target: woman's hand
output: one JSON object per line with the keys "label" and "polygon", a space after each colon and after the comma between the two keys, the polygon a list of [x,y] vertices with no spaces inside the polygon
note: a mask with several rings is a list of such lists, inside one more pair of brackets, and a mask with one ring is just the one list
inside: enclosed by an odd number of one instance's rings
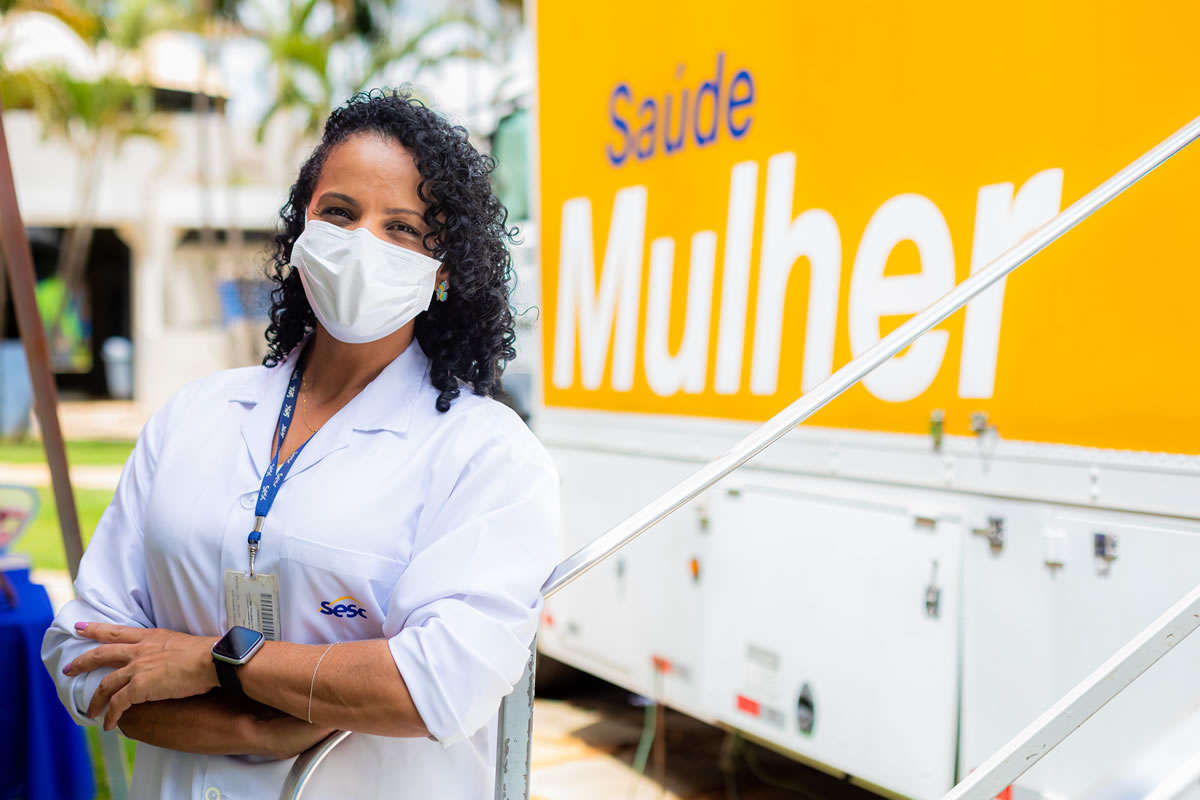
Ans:
{"label": "woman's hand", "polygon": [[309,749],[333,733],[334,729],[314,725],[273,707],[247,699],[243,699],[249,706],[249,713],[253,721],[252,740],[261,743],[264,756],[273,760],[280,760],[292,758]]}
{"label": "woman's hand", "polygon": [[334,729],[323,728],[283,713],[277,718],[259,721],[258,726],[262,732],[264,747],[273,758],[282,760],[295,757],[312,747],[333,733]]}
{"label": "woman's hand", "polygon": [[148,629],[101,623],[76,623],[76,630],[83,636],[101,643],[66,666],[63,673],[72,676],[89,672],[101,667],[115,667],[115,671],[101,680],[88,708],[87,716],[92,719],[108,704],[108,711],[104,720],[104,731],[115,728],[123,713],[134,704],[187,697],[202,694],[217,686],[218,681],[211,657],[211,649],[218,638],[195,636],[158,628]]}

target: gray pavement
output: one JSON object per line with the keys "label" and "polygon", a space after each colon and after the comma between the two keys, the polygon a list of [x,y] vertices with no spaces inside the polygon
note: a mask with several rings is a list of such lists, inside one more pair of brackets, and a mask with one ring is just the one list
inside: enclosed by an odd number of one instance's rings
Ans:
{"label": "gray pavement", "polygon": [[[149,412],[134,402],[114,400],[64,400],[59,403],[59,419],[65,438],[69,440],[114,441],[136,439],[149,416]],[[36,436],[40,436],[35,415],[31,432]]]}
{"label": "gray pavement", "polygon": [[[77,489],[95,489],[114,490],[117,484],[122,470],[122,466],[92,465],[75,465],[70,467],[70,474],[73,487]],[[2,463],[0,467],[0,484],[14,484],[24,486],[45,487],[51,485],[50,471],[46,463],[20,464]]]}

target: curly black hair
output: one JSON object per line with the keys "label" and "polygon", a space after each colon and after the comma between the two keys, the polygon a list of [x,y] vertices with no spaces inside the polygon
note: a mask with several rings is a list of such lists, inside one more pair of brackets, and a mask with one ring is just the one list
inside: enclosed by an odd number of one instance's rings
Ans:
{"label": "curly black hair", "polygon": [[430,381],[439,392],[435,408],[445,413],[460,394],[460,380],[481,396],[502,397],[501,375],[505,365],[515,357],[514,319],[509,300],[512,260],[506,245],[517,232],[506,227],[507,211],[492,190],[489,179],[495,160],[476,151],[463,127],[453,125],[404,90],[374,90],[354,95],[328,117],[321,142],[303,164],[280,215],[282,226],[275,239],[267,274],[277,285],[271,293],[270,323],[265,333],[269,350],[263,362],[269,368],[281,363],[317,323],[296,271],[289,266],[293,245],[305,227],[306,211],[323,165],[333,148],[355,134],[375,133],[396,141],[412,154],[421,177],[417,193],[425,203],[426,247],[448,270],[451,291],[446,302],[434,302],[415,319],[414,335],[431,362]]}

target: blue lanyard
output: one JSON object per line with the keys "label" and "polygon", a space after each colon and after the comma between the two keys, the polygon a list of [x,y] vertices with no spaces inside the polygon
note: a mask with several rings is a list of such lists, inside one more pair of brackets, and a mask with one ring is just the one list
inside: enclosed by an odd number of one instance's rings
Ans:
{"label": "blue lanyard", "polygon": [[271,462],[263,477],[256,504],[254,529],[248,534],[249,564],[249,573],[251,578],[255,576],[254,563],[261,539],[261,531],[281,485],[285,480],[295,460],[311,438],[306,439],[288,458],[283,464],[279,464],[279,455],[288,430],[293,421],[302,378],[302,367],[297,363],[292,375],[283,401],[278,424],[279,429],[278,438]]}

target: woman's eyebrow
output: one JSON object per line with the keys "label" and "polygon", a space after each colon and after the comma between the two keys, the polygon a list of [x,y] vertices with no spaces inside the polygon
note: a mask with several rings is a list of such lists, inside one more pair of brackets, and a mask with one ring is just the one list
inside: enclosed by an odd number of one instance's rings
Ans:
{"label": "woman's eyebrow", "polygon": [[350,196],[337,192],[329,191],[320,196],[320,200],[323,201],[330,199],[337,199],[352,205],[357,205],[357,202]]}
{"label": "woman's eyebrow", "polygon": [[419,217],[419,218],[423,219],[423,214],[415,210],[403,208],[386,208],[383,213],[390,214],[407,214]]}

